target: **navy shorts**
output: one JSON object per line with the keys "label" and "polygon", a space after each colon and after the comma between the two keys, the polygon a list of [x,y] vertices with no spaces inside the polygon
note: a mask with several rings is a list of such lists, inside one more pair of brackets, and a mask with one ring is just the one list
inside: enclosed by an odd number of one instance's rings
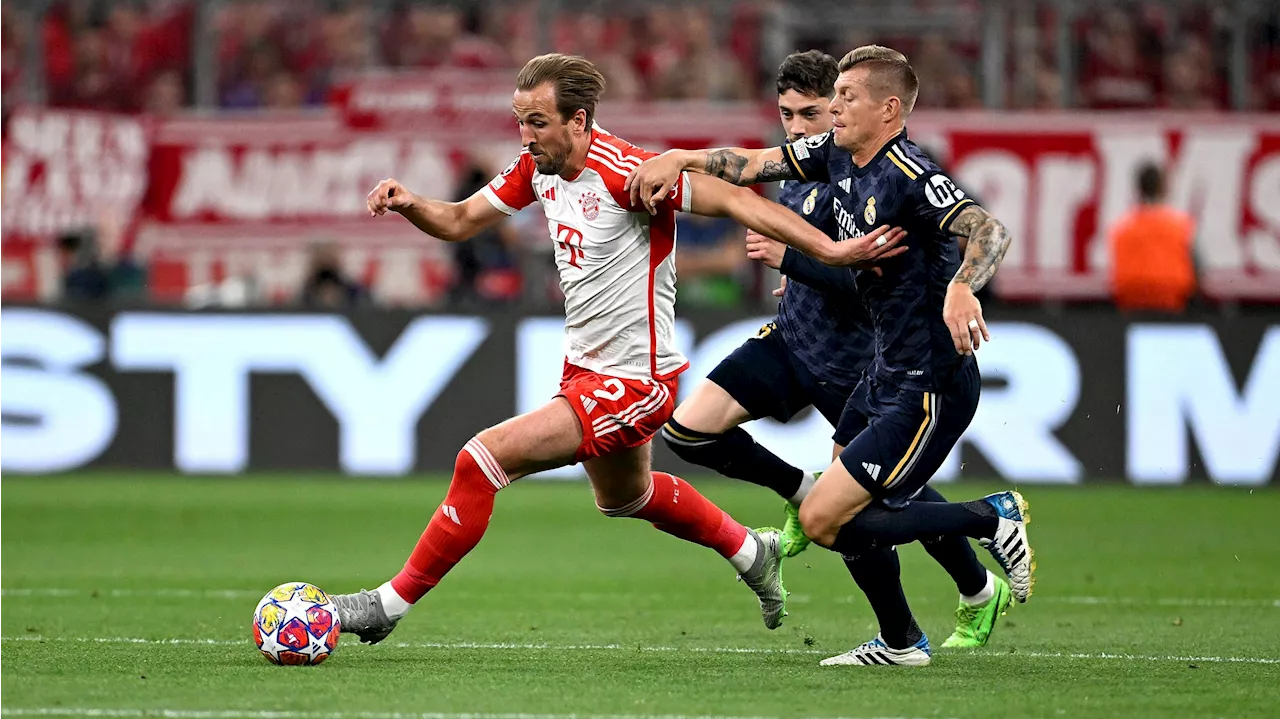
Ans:
{"label": "navy shorts", "polygon": [[805,408],[813,405],[833,426],[838,424],[850,394],[850,389],[819,381],[791,352],[774,322],[763,326],[754,338],[749,339],[718,364],[708,375],[708,379],[722,388],[756,419],[768,417],[785,423]]}
{"label": "navy shorts", "polygon": [[846,446],[839,458],[843,465],[871,495],[890,507],[903,507],[931,479],[969,425],[977,409],[981,387],[980,374],[976,360],[970,359],[960,366],[944,389],[937,391],[921,391],[885,385],[868,376],[854,389],[837,430],[835,441]]}

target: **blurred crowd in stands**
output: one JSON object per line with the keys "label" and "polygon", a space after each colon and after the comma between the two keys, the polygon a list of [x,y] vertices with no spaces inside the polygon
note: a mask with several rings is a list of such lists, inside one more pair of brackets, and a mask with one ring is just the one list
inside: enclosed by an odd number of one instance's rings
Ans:
{"label": "blurred crowd in stands", "polygon": [[[162,114],[178,112],[197,103],[197,76],[213,72],[214,101],[224,109],[295,108],[324,104],[341,74],[374,68],[514,68],[545,49],[590,56],[608,77],[607,99],[773,100],[771,32],[791,12],[819,13],[836,0],[596,3],[507,0],[459,2],[436,0],[3,0],[3,105],[6,112],[38,88],[51,106]],[[1244,100],[1231,92],[1231,2],[1085,2],[1065,21],[1062,3],[1039,0],[1021,7],[1020,21],[1007,28],[1003,98],[983,91],[984,50],[990,50],[981,0],[905,0],[923,18],[942,7],[967,19],[951,28],[926,23],[889,31],[816,21],[795,26],[785,50],[815,47],[837,56],[857,45],[875,41],[906,51],[921,79],[920,108],[980,109],[985,101],[1006,108],[1178,109],[1280,111],[1280,4],[1264,10],[1246,31]],[[539,221],[519,219],[455,249],[455,302],[489,304],[554,298],[557,291],[545,252],[531,255],[521,248],[547,247]],[[739,227],[722,220],[681,217],[679,267],[683,303],[737,307],[747,298],[767,297],[772,282],[742,256]],[[110,247],[100,259],[80,234],[61,238],[69,296],[99,297],[137,291],[142,270]],[[300,302],[321,307],[365,302],[369,294],[343,272],[333,247],[316,246]],[[851,0],[839,3],[845,15],[875,17],[885,0]],[[476,167],[459,184],[464,197],[490,178],[493,168]]]}
{"label": "blurred crowd in stands", "polygon": [[[43,3],[3,1],[3,86],[5,106],[21,91],[31,58],[26,46],[38,32],[47,99],[53,105],[132,111],[170,111],[192,103],[197,23],[211,28],[218,102],[225,107],[295,107],[323,102],[336,74],[373,67],[516,67],[545,47],[588,55],[607,72],[610,98],[731,100],[767,96],[771,70],[764,49],[771,23],[809,3],[753,1],[726,3],[600,3],[579,8],[572,3],[552,3],[563,10],[548,18],[539,0],[452,3],[439,0],[225,0],[214,2],[204,21],[194,0],[51,0],[41,18],[32,11]],[[1005,107],[1058,108],[1065,96],[1077,108],[1230,109],[1228,74],[1231,3],[1179,2],[1086,3],[1059,34],[1059,3],[1041,1],[1029,15],[1032,38],[1010,38],[1010,48],[1032,47],[1031,53],[1009,52]],[[981,106],[982,13],[980,0],[910,0],[923,18],[936,8],[962,9],[972,21],[948,30],[909,28],[896,31],[809,29],[793,34],[792,42],[839,55],[853,45],[875,40],[908,53],[924,82],[919,107],[967,108]],[[1280,110],[1280,10],[1249,24],[1247,49],[1249,109]],[[1072,90],[1064,94],[1058,44],[1070,43]],[[855,19],[862,3],[872,18],[880,0],[854,0],[842,6]],[[818,0],[812,13],[831,3]]]}

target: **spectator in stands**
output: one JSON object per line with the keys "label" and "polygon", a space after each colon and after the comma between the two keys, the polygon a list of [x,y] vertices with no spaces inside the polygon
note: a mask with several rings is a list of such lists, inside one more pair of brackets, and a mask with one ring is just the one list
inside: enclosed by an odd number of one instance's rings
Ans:
{"label": "spectator in stands", "polygon": [[713,218],[681,213],[677,218],[677,247],[676,264],[679,281],[679,303],[685,307],[729,307],[742,306],[746,293],[741,278],[750,266],[745,258],[742,227],[727,218]]}
{"label": "spectator in stands", "polygon": [[57,241],[63,278],[62,285],[62,296],[64,300],[75,301],[99,301],[104,299],[110,294],[110,286],[106,273],[98,262],[92,231],[81,230],[63,233]]}
{"label": "spectator in stands", "polygon": [[1165,204],[1165,180],[1162,170],[1154,164],[1145,164],[1137,173],[1137,182],[1140,204],[1121,219],[1111,230],[1111,284],[1114,302],[1121,310],[1181,313],[1195,290],[1192,248],[1195,228],[1193,219],[1184,212]]}
{"label": "spectator in stands", "polygon": [[143,109],[150,114],[162,116],[172,114],[181,110],[185,103],[184,90],[181,77],[175,71],[168,71],[158,74],[148,85],[143,105]]}
{"label": "spectator in stands", "polygon": [[1059,110],[1063,108],[1063,83],[1062,78],[1058,71],[1047,62],[1042,61],[1037,64],[1034,77],[1034,95],[1033,108],[1039,110]]}
{"label": "spectator in stands", "polygon": [[1125,10],[1112,8],[1103,13],[1100,25],[1090,32],[1086,42],[1087,52],[1081,74],[1081,89],[1088,107],[1103,109],[1143,108],[1156,105],[1156,90],[1153,75],[1142,54],[1138,34],[1133,18]]}
{"label": "spectator in stands", "polygon": [[1181,110],[1210,110],[1217,109],[1217,103],[1210,92],[1209,84],[1212,59],[1205,44],[1196,38],[1187,37],[1179,49],[1166,57],[1164,71],[1164,107]]}
{"label": "spectator in stands", "polygon": [[340,256],[336,242],[322,241],[312,245],[309,272],[302,291],[301,302],[305,307],[316,309],[342,309],[354,307],[361,304],[365,301],[367,293],[361,285],[347,276],[341,267]]}
{"label": "spectator in stands", "polygon": [[[520,239],[509,223],[501,223],[482,231],[465,242],[453,243],[451,247],[457,272],[452,294],[453,302],[464,305],[496,305],[516,302],[522,297],[523,277],[520,265]],[[459,201],[464,200],[483,188],[494,175],[481,164],[473,160],[464,171],[455,197]],[[545,223],[540,237],[545,244]]]}
{"label": "spectator in stands", "polygon": [[460,9],[444,2],[420,0],[411,4],[401,3],[389,14],[383,41],[387,63],[393,66],[426,68],[437,67],[494,68],[512,65],[511,59],[501,45],[467,30],[464,14]]}
{"label": "spectator in stands", "polygon": [[662,75],[657,88],[658,95],[663,98],[716,101],[746,100],[755,94],[740,63],[722,47],[706,7],[689,6],[679,15],[678,28],[682,42],[681,57],[670,65]]}
{"label": "spectator in stands", "polygon": [[58,237],[57,243],[63,276],[63,299],[75,301],[91,301],[140,299],[146,290],[147,269],[134,258],[126,244],[125,228],[114,214],[106,213],[96,228],[86,228],[66,232]]}

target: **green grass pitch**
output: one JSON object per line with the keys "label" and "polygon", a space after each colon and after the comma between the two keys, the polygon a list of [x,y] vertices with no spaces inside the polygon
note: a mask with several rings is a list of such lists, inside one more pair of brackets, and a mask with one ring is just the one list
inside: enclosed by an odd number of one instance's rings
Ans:
{"label": "green grass pitch", "polygon": [[[2,704],[4,716],[141,717],[153,715],[179,719],[537,719],[580,717],[1276,717],[1280,700],[1280,491],[1200,487],[1142,490],[1116,484],[1069,488],[1028,487],[1039,568],[1037,594],[1004,617],[987,648],[974,652],[938,650],[927,669],[821,668],[816,662],[873,636],[873,617],[835,555],[816,547],[783,566],[792,599],[786,625],[773,633],[762,627],[754,597],[719,556],[659,533],[642,522],[600,517],[584,483],[522,482],[502,492],[485,541],[381,645],[365,648],[347,636],[329,661],[319,667],[275,667],[258,655],[248,635],[251,612],[264,591],[285,580],[309,580],[334,593],[374,587],[397,570],[446,489],[440,478],[394,481],[288,476],[212,479],[93,474],[70,477],[3,480]],[[906,592],[935,648],[950,632],[957,592],[917,546],[902,548]],[[779,524],[781,501],[765,490],[725,481],[701,481],[699,489],[747,524]],[[941,488],[956,498],[980,496],[993,486],[969,483]]]}

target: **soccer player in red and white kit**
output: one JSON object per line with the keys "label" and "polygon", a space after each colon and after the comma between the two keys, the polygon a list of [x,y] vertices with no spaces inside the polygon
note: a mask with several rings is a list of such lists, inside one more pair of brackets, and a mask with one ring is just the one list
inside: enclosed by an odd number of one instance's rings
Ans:
{"label": "soccer player in red and white kit", "polygon": [[[559,393],[545,406],[480,432],[458,453],[450,488],[400,573],[371,592],[335,596],[342,630],[376,643],[480,541],[489,523],[497,492],[514,480],[539,471],[581,462],[590,480],[599,510],[607,516],[643,519],[668,534],[711,548],[727,559],[758,598],[766,627],[777,628],[784,617],[786,594],[781,581],[779,535],[776,530],[753,531],[741,525],[679,477],[650,470],[652,437],[673,414],[678,376],[688,365],[674,346],[675,211],[731,217],[759,233],[813,247],[833,242],[796,214],[749,191],[703,175],[683,175],[670,195],[650,213],[623,189],[627,174],[653,155],[597,128],[592,119],[605,80],[591,63],[581,57],[552,54],[533,58],[519,73],[513,104],[524,149],[512,164],[481,191],[462,202],[449,203],[416,196],[392,179],[381,181],[367,198],[373,216],[395,210],[424,232],[446,241],[461,241],[536,201],[544,207],[566,303],[566,359]],[[869,261],[892,249],[893,244],[876,246],[882,231],[861,239]]]}

